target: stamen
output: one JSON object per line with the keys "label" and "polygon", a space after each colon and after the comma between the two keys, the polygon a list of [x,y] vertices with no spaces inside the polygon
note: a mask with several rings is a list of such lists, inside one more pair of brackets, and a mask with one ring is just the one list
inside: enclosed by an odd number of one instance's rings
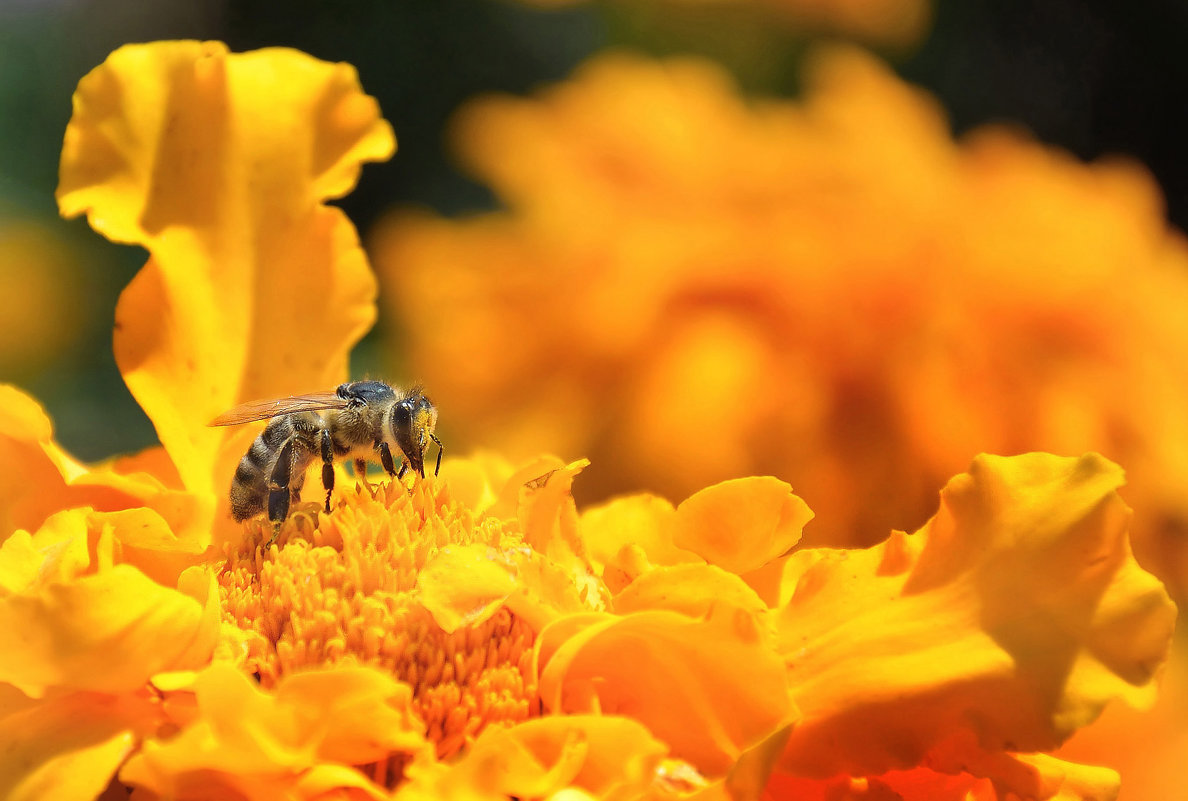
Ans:
{"label": "stamen", "polygon": [[[519,533],[505,530],[500,520],[476,520],[471,512],[450,499],[447,488],[430,479],[418,482],[411,493],[395,482],[337,493],[337,507],[327,516],[316,503],[298,505],[270,544],[272,525],[260,519],[246,522],[243,543],[227,549],[227,562],[219,578],[226,621],[247,634],[243,669],[257,673],[262,686],[272,687],[284,674],[319,665],[362,664],[384,669],[413,688],[413,705],[441,759],[456,752],[488,725],[521,721],[539,713],[539,701],[530,663],[535,631],[504,607],[477,624],[446,633],[413,595],[420,569],[443,545],[480,543],[501,550],[524,546]],[[368,769],[390,786],[401,779],[404,764],[393,757]]]}

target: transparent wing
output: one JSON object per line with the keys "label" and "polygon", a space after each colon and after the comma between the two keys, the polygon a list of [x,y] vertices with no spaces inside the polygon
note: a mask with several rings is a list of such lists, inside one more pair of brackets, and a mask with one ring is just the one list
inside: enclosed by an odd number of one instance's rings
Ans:
{"label": "transparent wing", "polygon": [[208,426],[228,426],[268,419],[283,414],[345,408],[351,404],[351,400],[338,396],[334,390],[275,399],[250,401],[233,408],[213,419]]}

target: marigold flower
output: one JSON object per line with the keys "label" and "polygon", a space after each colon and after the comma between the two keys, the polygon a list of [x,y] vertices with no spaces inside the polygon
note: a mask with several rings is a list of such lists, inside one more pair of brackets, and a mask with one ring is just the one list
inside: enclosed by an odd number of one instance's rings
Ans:
{"label": "marigold flower", "polygon": [[458,119],[457,140],[466,164],[506,202],[507,210],[457,221],[404,211],[376,233],[373,252],[393,313],[405,322],[396,341],[451,414],[454,441],[484,442],[512,455],[543,450],[591,457],[584,498],[646,488],[675,499],[729,476],[769,472],[789,479],[819,516],[809,536],[817,543],[868,544],[892,527],[919,526],[935,508],[935,491],[978,452],[1101,452],[1127,466],[1143,557],[1188,587],[1186,460],[1188,456],[1188,332],[1181,311],[1188,302],[1188,247],[1164,222],[1154,181],[1131,163],[1080,164],[1002,128],[986,129],[955,145],[935,104],[856,50],[832,50],[816,60],[802,101],[745,102],[720,70],[703,61],[600,55],[569,81],[528,100],[499,97],[476,101]]}
{"label": "marigold flower", "polygon": [[[260,519],[223,525],[217,467],[235,436],[202,427],[208,407],[251,387],[281,387],[290,368],[308,379],[326,378],[324,359],[344,358],[371,304],[329,304],[340,292],[362,298],[369,283],[348,222],[317,199],[348,190],[360,160],[390,153],[391,133],[349,70],[282,49],[230,56],[220,45],[176,42],[122,48],[81,83],[63,161],[63,209],[87,211],[97,228],[142,239],[152,258],[121,299],[115,343],[123,371],[162,434],[163,448],[106,465],[83,466],[62,453],[35,401],[8,387],[0,399],[30,424],[0,430],[2,453],[28,460],[28,477],[0,501],[9,528],[0,547],[0,794],[10,799],[133,797],[144,799],[565,799],[826,797],[895,792],[906,798],[1103,799],[1117,788],[1113,772],[1067,763],[1045,754],[1112,700],[1148,702],[1176,614],[1161,585],[1130,556],[1119,468],[1099,456],[981,457],[943,492],[941,510],[926,527],[861,552],[797,547],[812,514],[786,483],[771,477],[736,478],[702,489],[675,507],[653,495],[628,496],[579,513],[570,490],[586,464],[541,457],[515,467],[492,455],[446,462],[442,477],[371,485],[341,475],[329,514],[317,503],[298,504],[278,529]],[[269,286],[227,273],[227,261],[254,277],[277,277],[269,261],[281,243],[272,227],[330,249],[300,254],[331,288],[310,303],[331,338],[295,352],[289,337],[304,320],[271,316],[252,292]],[[259,353],[221,332],[225,302],[273,324]],[[211,136],[200,136],[197,119],[216,110]],[[139,108],[144,98],[165,98],[165,113]]]}

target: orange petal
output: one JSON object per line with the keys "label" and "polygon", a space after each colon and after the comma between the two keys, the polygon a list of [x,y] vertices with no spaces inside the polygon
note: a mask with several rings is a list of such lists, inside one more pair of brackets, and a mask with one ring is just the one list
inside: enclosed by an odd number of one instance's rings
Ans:
{"label": "orange petal", "polygon": [[720,602],[701,620],[666,611],[641,612],[619,617],[604,615],[571,616],[543,630],[537,643],[541,671],[540,694],[546,708],[555,713],[597,711],[634,717],[670,746],[674,756],[688,761],[708,777],[724,775],[745,750],[754,746],[788,722],[794,713],[788,703],[786,678],[780,659],[766,644],[753,615]]}
{"label": "orange petal", "polygon": [[88,470],[68,455],[54,442],[51,422],[39,404],[29,396],[12,386],[0,384],[0,463],[12,466],[20,465],[20,481],[0,481],[0,540],[17,529],[36,530],[52,512],[71,507],[89,506],[105,509],[119,509],[139,505],[135,495],[128,493],[128,487],[84,481]]}
{"label": "orange petal", "polygon": [[75,693],[42,702],[24,711],[0,719],[0,796],[10,801],[46,801],[96,798],[109,783],[119,766],[135,746],[137,737],[157,718],[152,704],[139,698],[123,698],[87,693]]}
{"label": "orange petal", "polygon": [[[784,774],[775,775],[765,789],[761,797],[763,801],[783,801],[790,798],[799,801],[1001,801],[990,781],[967,775],[950,776],[921,768],[909,771],[901,771],[870,778],[841,776],[824,779],[812,779]],[[1025,801],[1017,798],[1011,801]]]}
{"label": "orange petal", "polygon": [[[222,44],[184,41],[123,46],[80,82],[63,148],[58,199],[64,217],[86,213],[93,227],[114,241],[141,244],[152,258],[122,294],[116,314],[115,353],[126,383],[152,420],[187,489],[204,493],[219,490],[245,447],[244,436],[205,427],[210,419],[241,401],[332,387],[346,377],[348,350],[374,321],[374,280],[350,223],[340,211],[321,202],[345,194],[355,183],[361,162],[388,159],[394,150],[394,137],[373,99],[361,93],[351,66],[322,62],[296,51],[278,48],[231,55]],[[226,438],[236,440],[219,453]]]}
{"label": "orange petal", "polygon": [[927,767],[952,775],[962,774],[990,780],[1002,795],[1010,794],[1021,799],[1072,801],[1093,801],[1115,798],[1119,792],[1120,775],[1112,769],[1071,763],[1045,754],[1023,754],[986,752],[978,747],[970,735],[955,737],[935,750],[927,759]]}
{"label": "orange petal", "polygon": [[697,553],[707,561],[737,574],[753,571],[788,551],[799,541],[803,527],[813,516],[806,504],[792,493],[790,485],[771,477],[754,477],[725,481],[695,493],[677,507],[672,540],[677,547]]}
{"label": "orange petal", "polygon": [[776,615],[779,644],[803,719],[792,734],[783,767],[805,775],[870,775],[917,764],[933,745],[960,732],[970,732],[987,751],[1046,751],[1096,716],[1111,697],[1139,704],[1151,698],[1156,670],[1166,655],[1176,611],[1158,581],[1138,567],[1130,553],[1126,533],[1129,511],[1114,491],[1123,481],[1119,468],[1094,454],[1077,459],[1033,454],[1011,458],[983,456],[945,488],[939,514],[914,536],[898,535],[867,551],[810,550],[794,553],[787,563],[783,606]]}

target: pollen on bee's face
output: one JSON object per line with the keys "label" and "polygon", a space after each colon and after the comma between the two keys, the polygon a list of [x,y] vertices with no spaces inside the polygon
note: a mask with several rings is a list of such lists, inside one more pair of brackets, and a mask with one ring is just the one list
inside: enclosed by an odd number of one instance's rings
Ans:
{"label": "pollen on bee's face", "polygon": [[412,687],[414,707],[440,757],[451,755],[490,723],[521,721],[539,713],[539,702],[530,662],[535,631],[504,607],[478,624],[446,633],[414,596],[419,572],[431,555],[443,546],[478,542],[498,547],[510,534],[491,522],[476,527],[473,515],[448,497],[448,490],[436,482],[419,482],[411,492],[395,481],[369,490],[357,488],[344,490],[332,515],[323,515],[315,504],[302,504],[283,525],[274,543],[266,546],[272,535],[271,526],[262,520],[247,521],[243,543],[227,549],[227,566],[218,579],[228,620],[247,635],[247,655],[242,669],[258,676],[263,686],[273,686],[285,674],[320,665],[363,664],[383,669]]}

